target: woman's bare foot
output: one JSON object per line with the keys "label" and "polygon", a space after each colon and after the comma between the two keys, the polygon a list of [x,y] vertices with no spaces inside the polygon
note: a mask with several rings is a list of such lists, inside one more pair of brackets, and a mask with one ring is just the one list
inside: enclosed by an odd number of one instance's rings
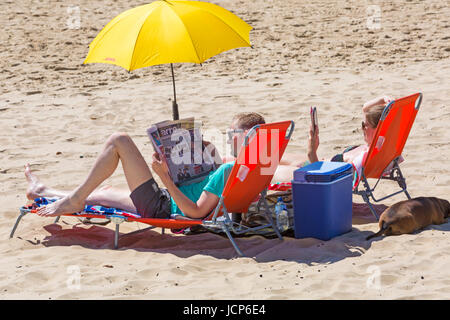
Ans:
{"label": "woman's bare foot", "polygon": [[80,201],[76,199],[73,196],[69,195],[57,201],[42,207],[38,208],[36,213],[41,216],[48,217],[79,212],[85,208],[85,204],[84,201]]}
{"label": "woman's bare foot", "polygon": [[26,195],[29,200],[33,200],[36,198],[45,196],[47,187],[39,181],[39,180],[31,171],[30,165],[28,164],[26,165],[25,166],[25,174],[28,184]]}

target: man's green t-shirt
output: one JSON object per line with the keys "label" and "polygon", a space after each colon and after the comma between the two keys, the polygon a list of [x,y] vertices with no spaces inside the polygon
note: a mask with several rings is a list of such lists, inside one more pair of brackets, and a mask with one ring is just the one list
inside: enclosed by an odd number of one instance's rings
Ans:
{"label": "man's green t-shirt", "polygon": [[[179,187],[180,191],[185,195],[192,201],[196,203],[200,197],[203,191],[207,191],[212,193],[216,195],[220,198],[226,182],[233,166],[235,162],[227,162],[229,163],[222,164],[219,168],[212,172],[203,180],[199,182],[187,185],[183,185]],[[171,200],[171,213],[184,215],[178,207],[172,197]]]}

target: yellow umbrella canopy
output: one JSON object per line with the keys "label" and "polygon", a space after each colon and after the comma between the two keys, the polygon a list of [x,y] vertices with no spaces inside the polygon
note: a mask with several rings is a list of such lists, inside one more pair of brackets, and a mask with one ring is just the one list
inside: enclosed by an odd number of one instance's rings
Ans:
{"label": "yellow umbrella canopy", "polygon": [[[232,13],[219,6],[209,3],[197,1],[157,1],[125,11],[110,21],[91,43],[89,51],[84,63],[105,63],[118,65],[130,71],[140,68],[161,64],[171,63],[201,63],[213,56],[233,48],[250,46],[249,34],[252,27]],[[174,90],[174,119],[178,119],[178,111],[176,103],[175,85],[172,66],[171,64]]]}

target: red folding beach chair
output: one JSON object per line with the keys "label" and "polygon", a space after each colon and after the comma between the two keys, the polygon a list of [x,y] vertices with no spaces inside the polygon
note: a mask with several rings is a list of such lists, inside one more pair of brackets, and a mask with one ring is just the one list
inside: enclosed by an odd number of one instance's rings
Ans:
{"label": "red folding beach chair", "polygon": [[[361,195],[364,200],[369,206],[371,211],[377,219],[379,218],[370,201],[370,197],[375,202],[379,202],[398,194],[404,192],[408,199],[412,199],[407,190],[407,185],[399,166],[399,160],[422,100],[422,93],[417,93],[412,95],[393,101],[386,106],[377,127],[375,135],[368,151],[365,155],[362,161],[362,167],[353,190],[354,194]],[[373,193],[378,184],[383,179],[392,180],[397,182],[401,190],[395,192],[379,199],[376,199]],[[377,179],[375,186],[371,188],[367,179]],[[363,189],[359,190],[362,183]]]}
{"label": "red folding beach chair", "polygon": [[[235,242],[231,233],[239,234],[269,227],[273,228],[280,240],[282,237],[272,219],[265,196],[269,185],[288,143],[294,129],[294,121],[279,122],[254,126],[247,134],[243,145],[228,178],[218,204],[213,212],[204,219],[200,220],[179,216],[175,219],[136,218],[130,215],[118,214],[91,214],[83,212],[75,214],[64,214],[68,216],[109,219],[115,226],[114,248],[118,249],[119,231],[119,225],[126,221],[131,222],[135,221],[147,224],[152,227],[125,234],[129,235],[139,233],[152,228],[159,227],[163,228],[176,229],[185,228],[200,225],[210,228],[219,228],[225,232],[239,255],[244,255]],[[258,210],[263,204],[265,208],[265,215],[268,221],[267,225],[259,226],[251,228],[232,221],[231,213],[243,214],[247,212],[251,203],[257,198],[261,194],[257,206]],[[20,214],[11,232],[10,239],[14,234],[16,229],[22,217],[28,213],[35,213],[36,209],[31,206],[25,206],[20,209]]]}
{"label": "red folding beach chair", "polygon": [[[294,121],[285,121],[276,123],[258,125],[252,128],[247,134],[242,148],[238,156],[232,169],[217,206],[210,221],[204,221],[204,225],[210,227],[220,227],[227,235],[239,255],[243,256],[242,251],[238,247],[232,236],[231,231],[235,234],[242,234],[251,231],[255,231],[269,227],[272,227],[281,241],[282,237],[273,221],[266,198],[267,190],[284,152],[294,129]],[[252,202],[260,195],[257,207],[258,212],[262,204],[265,208],[264,213],[268,223],[257,227],[248,227],[235,222],[231,218],[231,213],[238,214],[246,213]]]}

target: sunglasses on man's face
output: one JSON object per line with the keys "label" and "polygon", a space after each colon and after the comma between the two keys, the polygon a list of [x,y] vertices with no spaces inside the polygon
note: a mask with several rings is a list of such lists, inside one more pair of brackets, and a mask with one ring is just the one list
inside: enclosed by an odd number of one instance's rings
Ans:
{"label": "sunglasses on man's face", "polygon": [[228,136],[228,139],[231,140],[232,140],[235,135],[238,134],[242,133],[245,131],[242,129],[228,129],[226,132]]}
{"label": "sunglasses on man's face", "polygon": [[366,123],[364,122],[366,121],[362,121],[362,125],[361,126],[362,130],[365,130],[367,127]]}

